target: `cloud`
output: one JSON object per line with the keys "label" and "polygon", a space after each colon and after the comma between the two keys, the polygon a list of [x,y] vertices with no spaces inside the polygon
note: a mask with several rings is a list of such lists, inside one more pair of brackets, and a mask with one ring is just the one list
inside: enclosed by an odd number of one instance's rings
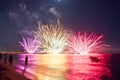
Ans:
{"label": "cloud", "polygon": [[20,26],[22,26],[22,23],[20,15],[16,12],[11,11],[11,12],[8,13],[9,17],[11,20],[11,21]]}
{"label": "cloud", "polygon": [[28,36],[32,35],[32,31],[35,30],[38,25],[37,22],[40,21],[44,24],[48,23],[48,22],[52,24],[54,24],[56,21],[56,17],[58,18],[62,17],[61,16],[60,12],[57,11],[56,7],[52,6],[54,7],[51,7],[51,4],[44,2],[42,2],[41,5],[38,5],[37,8],[33,9],[31,9],[31,7],[34,8],[33,5],[28,6],[28,5],[24,3],[21,3],[17,6],[19,6],[17,10],[16,8],[14,9],[10,9],[12,10],[8,13],[9,15],[9,17],[13,23],[15,23],[16,26],[19,31],[18,33],[24,35],[28,35]]}
{"label": "cloud", "polygon": [[26,5],[21,3],[20,5],[19,3],[19,6],[21,10],[21,11],[25,11],[27,8],[27,6]]}
{"label": "cloud", "polygon": [[56,17],[60,17],[61,15],[56,9],[55,7],[51,7],[50,9],[49,7],[49,12],[56,16]]}
{"label": "cloud", "polygon": [[25,30],[20,31],[20,35],[21,34],[25,36],[33,37],[33,30],[29,30],[28,28],[23,29]]}

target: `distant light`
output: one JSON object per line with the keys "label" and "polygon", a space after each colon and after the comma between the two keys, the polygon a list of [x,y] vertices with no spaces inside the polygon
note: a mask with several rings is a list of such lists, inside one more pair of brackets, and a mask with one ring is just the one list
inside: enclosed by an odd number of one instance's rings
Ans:
{"label": "distant light", "polygon": [[58,0],[59,3],[61,0]]}

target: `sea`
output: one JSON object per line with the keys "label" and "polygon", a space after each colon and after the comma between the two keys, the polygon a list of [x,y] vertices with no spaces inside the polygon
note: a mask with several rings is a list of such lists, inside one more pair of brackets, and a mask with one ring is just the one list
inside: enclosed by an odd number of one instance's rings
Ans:
{"label": "sea", "polygon": [[[84,55],[76,54],[12,54],[13,56],[13,65],[11,66],[15,67],[15,70],[19,73],[32,80],[120,80],[120,55],[119,53],[109,54],[111,53],[104,54],[100,53],[96,54],[98,53],[94,54],[88,54]],[[4,63],[4,54],[2,54],[2,60]],[[25,60],[26,56],[28,57],[27,61]],[[10,54],[7,54],[8,58],[9,58]],[[9,64],[9,60],[7,63]]]}

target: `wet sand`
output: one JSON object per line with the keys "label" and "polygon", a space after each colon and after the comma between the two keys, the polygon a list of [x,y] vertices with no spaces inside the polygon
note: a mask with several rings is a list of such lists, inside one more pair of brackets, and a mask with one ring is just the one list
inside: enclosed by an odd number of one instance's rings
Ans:
{"label": "wet sand", "polygon": [[29,79],[15,71],[15,68],[14,67],[9,65],[10,64],[5,64],[1,62],[0,63],[0,80],[31,80]]}

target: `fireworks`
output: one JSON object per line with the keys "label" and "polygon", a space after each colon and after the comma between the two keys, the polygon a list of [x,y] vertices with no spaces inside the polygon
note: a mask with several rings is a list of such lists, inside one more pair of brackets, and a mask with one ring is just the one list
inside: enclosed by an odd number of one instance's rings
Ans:
{"label": "fireworks", "polygon": [[35,33],[35,37],[39,39],[37,40],[41,40],[43,44],[42,45],[43,52],[56,54],[61,52],[66,48],[68,35],[66,30],[64,29],[63,28],[61,24],[59,22],[58,20],[56,25],[48,25],[50,24],[46,25],[40,25],[39,23],[39,28]]}
{"label": "fireworks", "polygon": [[[93,33],[87,34],[89,33],[85,32],[71,33],[69,36],[67,29],[66,31],[60,23],[58,19],[57,21],[57,24],[53,25],[54,24],[41,25],[43,24],[38,23],[39,27],[37,30],[38,31],[34,31],[34,35],[35,39],[33,40],[26,38],[28,39],[24,39],[23,37],[23,42],[20,42],[20,43],[24,48],[25,51],[29,53],[33,53],[37,52],[40,48],[41,46],[41,51],[42,53],[46,53],[57,54],[62,52],[66,50],[68,50],[68,52],[78,54],[78,53],[81,54],[88,54],[94,52],[102,51],[106,48],[104,47],[108,47],[109,45],[104,44],[102,40],[101,40],[103,37],[103,35],[97,35]],[[42,44],[39,43],[41,42]]]}
{"label": "fireworks", "polygon": [[105,47],[109,46],[105,44],[100,40],[103,38],[103,35],[99,35],[99,36],[93,33],[89,34],[85,32],[83,33],[80,32],[72,34],[71,35],[69,39],[69,43],[67,48],[71,53],[75,53],[76,55],[76,53],[83,54],[89,54],[91,52],[95,52],[99,50],[104,47]]}
{"label": "fireworks", "polygon": [[23,42],[19,42],[22,47],[24,48],[25,52],[28,52],[26,53],[32,54],[38,52],[40,49],[40,41],[36,40],[38,39],[25,38],[27,39],[23,38]]}

